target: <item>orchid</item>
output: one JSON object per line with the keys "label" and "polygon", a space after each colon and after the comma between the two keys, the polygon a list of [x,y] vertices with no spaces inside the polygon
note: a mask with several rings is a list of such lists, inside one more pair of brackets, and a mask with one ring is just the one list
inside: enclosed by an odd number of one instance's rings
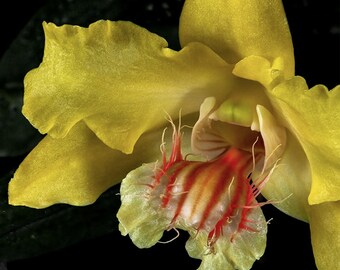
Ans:
{"label": "orchid", "polygon": [[[163,38],[130,22],[100,20],[86,28],[69,25],[58,26],[44,22],[45,50],[42,63],[26,75],[23,114],[45,136],[20,165],[9,184],[9,204],[43,208],[59,203],[81,206],[92,204],[107,189],[120,183],[121,207],[117,214],[121,234],[130,236],[135,245],[141,248],[148,248],[160,241],[165,230],[188,231],[190,238],[185,246],[191,257],[201,259],[200,269],[248,269],[265,253],[267,222],[260,208],[269,202],[286,214],[310,224],[314,256],[319,269],[339,269],[340,243],[340,186],[338,160],[340,156],[340,143],[337,135],[340,131],[339,99],[340,85],[330,90],[322,84],[309,88],[305,80],[295,74],[293,44],[282,3],[278,0],[255,1],[217,0],[186,0],[181,14],[179,32],[182,49],[178,51],[170,49]],[[267,199],[262,201],[260,193]]]}

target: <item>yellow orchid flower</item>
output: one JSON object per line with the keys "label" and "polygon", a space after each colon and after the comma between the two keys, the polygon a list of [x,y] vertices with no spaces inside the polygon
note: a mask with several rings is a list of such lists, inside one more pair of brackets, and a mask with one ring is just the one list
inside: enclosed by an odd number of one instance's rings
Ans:
{"label": "yellow orchid flower", "polygon": [[[52,23],[44,23],[45,38],[45,53],[41,65],[26,75],[23,114],[45,137],[20,165],[9,185],[9,204],[43,208],[58,203],[85,205],[93,203],[105,190],[121,181],[121,207],[117,215],[121,233],[129,236],[139,248],[149,247],[159,242],[165,230],[187,230],[191,236],[186,245],[189,256],[203,260],[199,269],[250,269],[255,261],[263,255],[266,245],[267,222],[260,208],[263,204],[270,202],[288,215],[310,223],[313,251],[318,269],[339,269],[340,243],[340,181],[337,177],[340,142],[337,135],[340,131],[339,97],[340,85],[329,91],[323,84],[309,88],[303,78],[295,75],[293,45],[283,6],[280,0],[251,1],[223,0],[186,0],[181,15],[179,32],[182,49],[178,51],[171,50],[164,39],[130,22],[97,21],[86,28],[68,25],[58,27]],[[168,158],[165,147],[167,139],[163,131],[169,124],[169,118],[175,121],[179,118],[186,125],[193,125],[192,132],[183,132],[181,124],[172,134],[172,150]],[[268,202],[256,201],[261,192]]]}

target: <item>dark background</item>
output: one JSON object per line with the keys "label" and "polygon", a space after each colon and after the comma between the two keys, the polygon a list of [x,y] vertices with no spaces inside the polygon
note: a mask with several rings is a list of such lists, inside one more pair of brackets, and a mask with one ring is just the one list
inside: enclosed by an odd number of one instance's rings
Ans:
{"label": "dark background", "polygon": [[[6,269],[6,264],[8,270],[35,269],[67,269],[74,265],[79,269],[196,269],[200,261],[192,259],[187,255],[184,246],[187,236],[185,232],[181,233],[180,238],[166,245],[159,244],[149,249],[141,250],[135,247],[128,237],[122,237],[119,232],[114,230],[104,235],[84,240],[77,244],[53,251],[48,251],[44,254],[30,258],[5,262],[0,266],[0,270]],[[294,43],[296,62],[296,74],[304,77],[310,87],[320,83],[332,88],[339,83],[340,71],[340,44],[339,40],[340,32],[340,10],[338,1],[327,1],[297,0],[293,1],[285,0],[284,3]],[[274,218],[269,226],[268,243],[265,255],[254,265],[253,269],[305,269],[312,270],[316,269],[311,248],[308,224],[301,222],[283,214],[269,205],[262,208],[267,218]],[[183,1],[139,0],[129,7],[130,15],[122,15],[122,19],[128,19],[162,35],[162,28],[157,25],[166,27],[165,36],[170,38],[170,48],[179,49],[175,32],[171,32],[171,26],[177,24],[180,11]],[[19,2],[11,1],[6,8],[1,9],[1,24],[2,32],[0,57],[10,46],[20,32],[36,12],[48,2],[47,0],[36,0]],[[20,155],[0,159],[7,167],[1,171],[11,172],[16,168],[26,153]],[[101,14],[97,13],[95,17],[101,18]],[[111,219],[115,219],[114,211]],[[25,248],[30,249],[29,245]],[[77,15],[81,17],[82,13]]]}

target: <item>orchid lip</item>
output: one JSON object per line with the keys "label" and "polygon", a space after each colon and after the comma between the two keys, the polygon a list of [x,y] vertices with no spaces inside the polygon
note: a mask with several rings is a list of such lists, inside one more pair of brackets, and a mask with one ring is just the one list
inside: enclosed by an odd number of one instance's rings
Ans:
{"label": "orchid lip", "polygon": [[[191,257],[201,259],[203,264],[208,260],[216,261],[223,260],[227,263],[236,266],[242,263],[234,261],[236,253],[249,266],[263,255],[265,249],[267,228],[267,223],[260,207],[268,202],[257,202],[257,198],[268,179],[270,175],[257,175],[256,164],[262,164],[265,154],[254,146],[250,152],[236,147],[228,147],[224,153],[213,159],[206,161],[190,159],[191,155],[183,156],[181,150],[181,126],[177,129],[172,122],[173,126],[172,148],[169,157],[166,153],[164,139],[161,145],[162,158],[160,162],[148,163],[141,166],[130,172],[122,182],[120,192],[122,204],[117,214],[120,223],[119,229],[123,235],[129,235],[134,244],[140,248],[147,248],[159,243],[168,243],[177,238],[180,230],[187,231],[190,237],[186,244],[186,249]],[[172,229],[176,230],[176,235],[172,240],[162,241],[163,233]]]}
{"label": "orchid lip", "polygon": [[200,161],[190,161],[183,158],[180,145],[180,134],[174,130],[172,151],[168,161],[163,148],[163,162],[161,166],[155,170],[152,182],[148,186],[150,187],[149,196],[159,198],[158,205],[159,210],[164,212],[170,222],[168,228],[179,228],[189,226],[198,232],[204,229],[208,234],[208,241],[207,246],[211,248],[221,235],[229,235],[230,241],[232,241],[237,233],[243,230],[252,231],[256,231],[252,225],[252,220],[247,218],[252,209],[259,206],[256,199],[260,192],[260,188],[268,178],[257,181],[251,180],[251,175],[254,168],[254,163],[261,159],[262,154],[251,153],[234,147],[230,147],[221,155],[213,160],[204,162]]}

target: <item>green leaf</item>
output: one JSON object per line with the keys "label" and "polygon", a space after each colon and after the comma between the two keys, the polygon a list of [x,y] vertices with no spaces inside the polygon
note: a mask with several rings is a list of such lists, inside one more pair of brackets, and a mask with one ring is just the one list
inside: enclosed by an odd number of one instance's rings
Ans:
{"label": "green leaf", "polygon": [[120,204],[120,199],[118,195],[118,187],[114,187],[106,192],[92,205],[85,207],[77,207],[65,205],[57,205],[44,209],[33,209],[25,207],[18,207],[7,205],[7,184],[10,176],[8,176],[0,180],[0,261],[11,261],[36,256],[74,244],[80,241],[91,239],[117,230],[118,222],[115,216]]}

